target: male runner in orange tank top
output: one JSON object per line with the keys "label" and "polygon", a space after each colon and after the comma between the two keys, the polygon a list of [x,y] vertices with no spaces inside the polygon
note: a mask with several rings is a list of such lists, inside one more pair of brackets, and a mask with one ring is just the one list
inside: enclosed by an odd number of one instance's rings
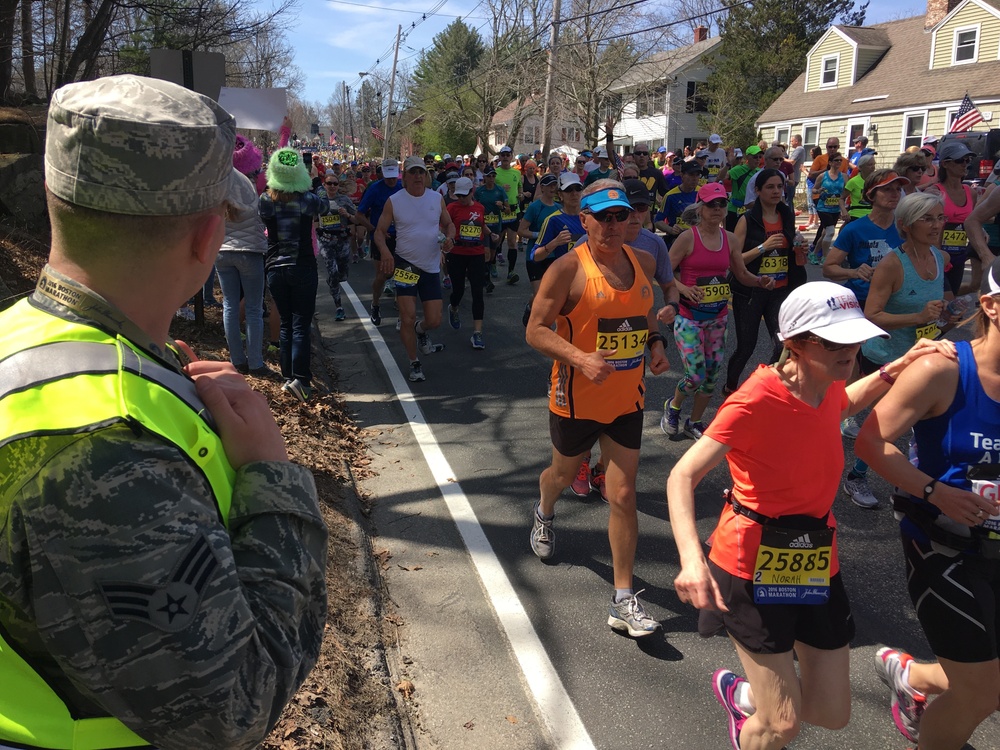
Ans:
{"label": "male runner in orange tank top", "polygon": [[658,331],[653,302],[654,258],[624,246],[625,229],[632,209],[620,182],[600,179],[584,191],[580,214],[588,239],[550,266],[534,299],[525,339],[533,348],[553,359],[550,402],[550,432],[553,444],[552,463],[540,476],[540,500],[535,504],[530,542],[535,555],[546,561],[554,555],[553,517],[556,500],[573,479],[583,457],[599,439],[602,459],[606,466],[606,490],[610,507],[609,532],[616,591],[609,609],[608,625],[638,638],[653,633],[661,624],[647,615],[633,590],[633,567],[638,534],[635,488],[643,423],[645,349],[650,350],[650,369],[654,375],[668,370],[663,337]]}

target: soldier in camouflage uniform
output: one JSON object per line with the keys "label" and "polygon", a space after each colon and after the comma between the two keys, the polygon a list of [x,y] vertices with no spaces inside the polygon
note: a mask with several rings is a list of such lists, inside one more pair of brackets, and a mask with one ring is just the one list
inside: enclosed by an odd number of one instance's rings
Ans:
{"label": "soldier in camouflage uniform", "polygon": [[166,750],[252,748],[260,743],[317,660],[326,618],[325,566],[327,537],[310,472],[289,462],[283,440],[263,396],[254,392],[228,362],[185,361],[167,334],[175,310],[202,286],[224,237],[226,216],[244,217],[257,206],[251,183],[231,168],[236,123],[216,102],[172,84],[130,75],[65,86],[54,94],[49,113],[45,170],[52,230],[51,256],[33,295],[0,314],[0,655],[0,747],[66,749],[154,746]]}

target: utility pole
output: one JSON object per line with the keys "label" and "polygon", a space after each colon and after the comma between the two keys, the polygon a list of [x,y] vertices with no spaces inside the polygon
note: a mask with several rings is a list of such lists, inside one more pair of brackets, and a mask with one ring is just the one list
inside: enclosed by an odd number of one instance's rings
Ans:
{"label": "utility pole", "polygon": [[401,36],[401,25],[398,25],[397,36],[395,47],[393,64],[390,82],[388,104],[385,122],[382,159],[387,158],[387,153],[390,135],[390,115],[393,104],[393,99],[394,87]]}
{"label": "utility pole", "polygon": [[345,97],[347,105],[348,118],[349,122],[351,143],[352,149],[352,158],[355,162],[357,159],[357,154],[356,143],[354,134],[353,111],[352,102],[350,96],[350,87],[346,87],[345,83]]}
{"label": "utility pole", "polygon": [[550,151],[551,142],[552,114],[552,100],[556,67],[557,49],[561,10],[561,0],[553,0],[553,15],[547,76],[544,95],[543,114],[543,123],[542,146],[543,158],[547,158]]}

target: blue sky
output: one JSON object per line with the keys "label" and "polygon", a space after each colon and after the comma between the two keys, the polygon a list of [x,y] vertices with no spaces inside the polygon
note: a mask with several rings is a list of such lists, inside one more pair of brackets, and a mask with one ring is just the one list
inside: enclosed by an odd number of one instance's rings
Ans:
{"label": "blue sky", "polygon": [[[415,66],[420,50],[433,44],[433,37],[445,29],[458,15],[479,28],[487,22],[483,10],[488,0],[446,0],[436,14],[423,19],[424,14],[439,4],[440,0],[414,0],[407,2],[392,0],[300,0],[299,11],[292,24],[296,63],[304,75],[303,98],[308,101],[326,102],[343,81],[349,86],[357,85],[359,72],[371,70],[379,58],[387,73],[390,69],[397,25],[401,23],[407,36],[400,49],[400,65]],[[873,0],[867,14],[868,24],[925,13],[926,3],[918,0]]]}

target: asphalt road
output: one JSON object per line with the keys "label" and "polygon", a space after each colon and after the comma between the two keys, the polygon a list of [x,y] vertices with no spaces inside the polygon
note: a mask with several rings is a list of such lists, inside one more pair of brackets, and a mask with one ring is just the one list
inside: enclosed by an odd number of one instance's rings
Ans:
{"label": "asphalt road", "polygon": [[[550,458],[545,384],[549,363],[524,343],[521,313],[530,289],[525,281],[511,288],[501,282],[486,301],[485,351],[471,350],[471,300],[467,293],[461,307],[463,329],[454,332],[446,321],[431,337],[447,346],[444,352],[422,357],[427,382],[412,384],[413,396],[515,593],[595,747],[718,749],[728,747],[725,714],[711,693],[710,674],[721,666],[740,672],[739,662],[728,640],[698,637],[696,610],[678,601],[672,585],[679,563],[668,525],[664,486],[668,471],[692,442],[686,438],[669,439],[658,429],[661,410],[682,371],[675,346],[668,346],[671,371],[647,380],[645,428],[637,488],[640,532],[634,584],[651,615],[662,623],[662,632],[638,641],[616,634],[606,624],[612,577],[607,535],[607,507],[597,494],[579,500],[566,491],[556,508],[557,557],[547,565],[533,556],[527,541],[539,474]],[[561,746],[546,727],[560,724],[560,716],[541,716],[525,685],[532,675],[515,674],[520,638],[502,634],[487,597],[490,584],[476,576],[441,494],[405,424],[412,407],[397,399],[377,355],[383,341],[367,337],[374,329],[348,307],[348,321],[335,323],[325,286],[320,287],[318,315],[324,338],[340,361],[342,389],[372,441],[377,476],[363,484],[376,498],[377,547],[391,551],[395,564],[387,573],[390,593],[407,623],[400,635],[401,670],[417,685],[415,713],[422,743],[429,747],[539,748]],[[932,658],[906,595],[898,530],[886,503],[889,487],[872,473],[872,487],[883,502],[879,510],[861,510],[841,494],[836,501],[842,568],[857,626],[851,660],[853,714],[849,726],[838,733],[806,726],[793,746],[834,750],[907,747],[891,721],[888,693],[871,667],[877,644],[889,643],[926,659]],[[724,463],[701,482],[697,495],[700,531],[706,538],[717,520],[729,475]],[[395,364],[406,374],[408,365],[395,330],[395,306],[386,301],[380,333]],[[976,750],[1000,750],[1000,717],[996,714],[976,732],[971,744]],[[362,262],[351,267],[351,286],[366,305],[370,300],[371,263]],[[768,356],[770,346],[762,326],[756,361]],[[844,441],[846,466],[853,461],[851,441]],[[785,440],[781,433],[758,435],[760,441]],[[710,418],[721,401],[721,386],[707,413]],[[810,279],[821,279],[819,269],[810,267]],[[730,330],[727,350],[736,343]]]}

